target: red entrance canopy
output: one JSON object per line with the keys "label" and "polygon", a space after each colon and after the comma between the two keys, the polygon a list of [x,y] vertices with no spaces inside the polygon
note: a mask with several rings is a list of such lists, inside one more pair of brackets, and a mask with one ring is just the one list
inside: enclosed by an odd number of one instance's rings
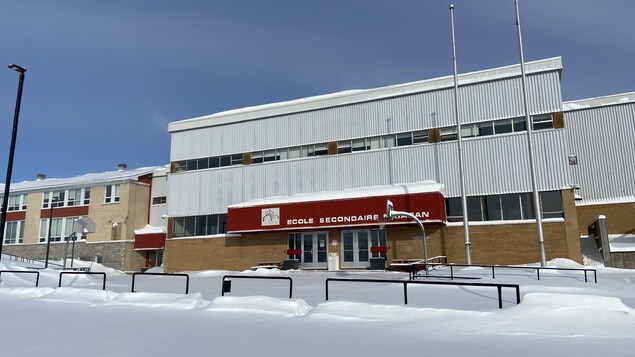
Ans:
{"label": "red entrance canopy", "polygon": [[[376,226],[385,221],[383,217],[385,213],[386,201],[391,199],[396,210],[410,212],[425,223],[444,223],[446,219],[444,195],[440,192],[442,185],[431,181],[411,184],[382,186],[358,189],[283,197],[276,197],[228,206],[228,233],[261,232],[266,231],[331,228],[342,227]],[[407,218],[399,218],[385,224],[395,224],[412,222]]]}

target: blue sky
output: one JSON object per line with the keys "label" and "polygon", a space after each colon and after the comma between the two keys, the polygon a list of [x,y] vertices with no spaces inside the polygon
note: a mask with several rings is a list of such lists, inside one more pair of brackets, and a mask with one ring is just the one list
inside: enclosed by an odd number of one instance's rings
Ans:
{"label": "blue sky", "polygon": [[[232,109],[353,89],[362,89],[443,76],[452,74],[449,1],[387,0],[230,0],[108,0],[0,0],[0,182],[4,182],[18,78],[18,74],[5,67],[14,62],[27,68],[12,183],[34,179],[38,172],[52,178],[115,170],[119,162],[134,167],[169,164],[169,122]],[[558,56],[563,56],[563,100],[569,100],[635,91],[635,21],[635,2],[628,0],[519,0],[526,61]],[[455,15],[459,72],[466,72],[519,63],[514,0],[455,0]]]}

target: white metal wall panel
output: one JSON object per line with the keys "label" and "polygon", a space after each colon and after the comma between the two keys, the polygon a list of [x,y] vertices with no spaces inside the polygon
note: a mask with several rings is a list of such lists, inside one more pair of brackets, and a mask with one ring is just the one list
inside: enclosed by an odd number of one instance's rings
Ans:
{"label": "white metal wall panel", "polygon": [[612,201],[635,198],[635,103],[578,110],[565,113],[565,122],[570,153],[578,156],[578,165],[570,165],[574,183],[580,186],[579,194],[583,197],[582,203],[592,203],[600,201]]}
{"label": "white metal wall panel", "polygon": [[[449,197],[460,195],[457,161],[457,142],[419,145],[346,154],[280,161],[246,166],[238,166],[173,174],[169,181],[169,216],[199,215],[225,212],[228,205],[259,198],[326,191],[335,191],[352,188],[432,180],[445,184],[444,194]],[[467,195],[481,195],[531,191],[526,138],[523,133],[464,140]],[[567,155],[564,149],[565,139],[564,130],[547,130],[535,133],[537,166],[540,190],[553,190],[561,188],[570,182],[567,165]]]}
{"label": "white metal wall panel", "polygon": [[[171,161],[238,153],[363,137],[399,132],[454,125],[453,88],[447,88],[438,90],[349,105],[236,123],[172,133]],[[520,76],[462,86],[459,91],[461,119],[463,123],[520,116],[523,112]],[[561,111],[561,98],[559,80],[559,70],[528,75],[529,94],[532,114]]]}

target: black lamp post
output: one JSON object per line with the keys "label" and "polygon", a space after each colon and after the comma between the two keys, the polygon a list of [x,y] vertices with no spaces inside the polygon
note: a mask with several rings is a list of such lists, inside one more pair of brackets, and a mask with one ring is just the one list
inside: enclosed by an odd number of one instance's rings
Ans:
{"label": "black lamp post", "polygon": [[17,136],[17,132],[23,85],[26,69],[15,64],[8,65],[8,68],[19,73],[19,82],[16,102],[13,125],[12,133],[9,156],[7,167],[6,177],[3,200],[1,209],[0,224],[0,261],[2,256],[2,249],[4,241],[4,236],[7,212],[7,207],[9,199],[11,177],[12,175],[13,161]]}
{"label": "black lamp post", "polygon": [[53,193],[52,191],[51,194],[51,198],[49,203],[50,205],[49,218],[48,231],[46,248],[45,265],[44,269],[48,268],[49,257],[51,238],[51,233],[53,217],[53,209],[55,204],[61,201],[57,198],[52,197]]}

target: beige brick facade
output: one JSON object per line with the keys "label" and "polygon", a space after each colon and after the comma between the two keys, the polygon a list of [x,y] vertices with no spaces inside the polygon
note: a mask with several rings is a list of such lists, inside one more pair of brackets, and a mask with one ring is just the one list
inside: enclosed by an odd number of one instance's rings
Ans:
{"label": "beige brick facade", "polygon": [[[86,242],[76,247],[77,257],[94,260],[100,260],[108,266],[127,271],[139,271],[145,264],[145,252],[134,251],[135,229],[144,228],[148,221],[150,198],[150,184],[131,180],[127,182],[120,183],[119,202],[111,203],[105,203],[105,184],[95,184],[90,187],[90,202],[88,206],[78,206],[59,208],[53,208],[54,217],[88,216],[96,223],[96,231],[87,235]],[[64,187],[52,187],[39,192],[28,192],[27,201],[27,208],[24,214],[24,232],[23,243],[3,246],[3,252],[34,259],[45,259],[46,243],[39,243],[41,218],[48,217],[49,212],[42,208],[44,193],[50,191],[64,190]],[[61,259],[64,255],[65,242],[52,242],[49,255],[51,259]],[[71,212],[88,212],[88,214],[77,214]],[[113,247],[107,246],[114,243]]]}
{"label": "beige brick facade", "polygon": [[605,215],[609,234],[627,234],[625,233],[635,234],[635,202],[629,203],[622,203],[598,205],[577,206],[578,222],[578,227],[581,235],[587,235],[588,225],[600,215]]}

